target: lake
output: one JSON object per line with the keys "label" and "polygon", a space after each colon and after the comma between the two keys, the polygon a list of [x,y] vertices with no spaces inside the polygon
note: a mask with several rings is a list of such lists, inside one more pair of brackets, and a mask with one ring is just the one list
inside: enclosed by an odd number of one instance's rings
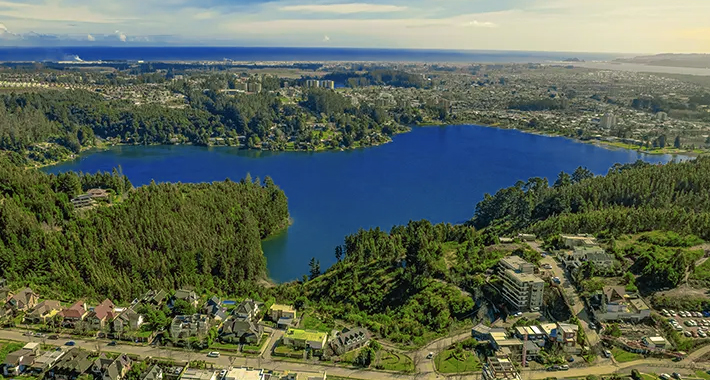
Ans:
{"label": "lake", "polygon": [[560,171],[572,171],[579,166],[585,166],[597,174],[605,174],[615,162],[627,163],[641,159],[651,162],[668,162],[673,157],[645,155],[626,150],[611,150],[558,137],[549,137],[508,130],[474,126],[416,127],[412,132],[396,136],[392,143],[360,150],[311,153],[301,152],[258,152],[226,147],[166,146],[123,146],[84,155],[76,159],[43,170],[53,173],[71,170],[87,172],[108,171],[119,165],[135,186],[156,182],[198,182],[242,179],[249,172],[253,178],[269,176],[286,192],[293,224],[287,231],[263,243],[270,277],[280,282],[296,279],[307,273],[311,256],[319,259],[323,270],[335,262],[334,249],[345,237],[361,228],[380,227],[387,230],[398,224],[406,224],[409,220],[428,219],[434,222],[462,223],[472,217],[475,205],[484,195],[534,176],[546,177],[553,183]]}

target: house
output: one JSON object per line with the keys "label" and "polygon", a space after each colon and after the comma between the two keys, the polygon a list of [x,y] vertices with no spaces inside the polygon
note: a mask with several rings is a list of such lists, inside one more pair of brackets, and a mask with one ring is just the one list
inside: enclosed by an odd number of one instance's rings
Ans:
{"label": "house", "polygon": [[132,364],[131,358],[124,354],[118,356],[115,358],[108,358],[104,355],[96,359],[91,366],[91,371],[95,379],[100,380],[119,380],[123,378],[130,369]]}
{"label": "house", "polygon": [[564,248],[571,249],[575,247],[586,246],[592,246],[596,245],[596,241],[594,237],[590,235],[561,235],[562,243]]}
{"label": "house", "polygon": [[95,202],[89,194],[85,194],[77,196],[70,201],[74,207],[78,209],[81,208],[93,206]]}
{"label": "house", "polygon": [[88,325],[90,329],[97,330],[103,329],[109,321],[113,320],[116,315],[115,311],[116,307],[114,303],[108,299],[106,299],[86,315],[85,321]]}
{"label": "house", "polygon": [[182,300],[187,302],[195,307],[197,307],[199,303],[199,298],[195,292],[190,290],[181,289],[177,290],[171,299],[169,305],[170,308],[172,308],[176,300]]}
{"label": "house", "polygon": [[120,334],[129,331],[135,331],[139,330],[144,321],[144,316],[136,312],[133,308],[128,308],[125,310],[113,320],[112,328],[114,332]]}
{"label": "house", "polygon": [[62,307],[59,301],[45,300],[36,305],[32,309],[24,318],[24,323],[29,324],[34,324],[45,323],[52,318],[62,310]]}
{"label": "house", "polygon": [[209,318],[207,315],[197,314],[193,315],[184,315],[176,316],[171,323],[170,330],[171,337],[175,339],[181,339],[196,336],[205,336],[209,330]]}
{"label": "house", "polygon": [[255,344],[259,342],[263,333],[263,327],[251,320],[235,319],[230,319],[223,324],[220,333],[219,337],[221,341],[231,343],[238,343]]}
{"label": "house", "polygon": [[232,368],[224,375],[224,380],[260,380],[264,379],[264,375],[263,370],[259,369],[243,368]]}
{"label": "house", "polygon": [[203,307],[203,312],[211,317],[217,321],[225,321],[228,317],[226,312],[226,308],[222,306],[221,300],[218,297],[214,296],[207,301]]}
{"label": "house", "polygon": [[532,234],[526,234],[520,233],[519,235],[518,233],[518,238],[524,241],[535,241],[536,237],[536,235]]}
{"label": "house", "polygon": [[167,292],[163,290],[151,290],[142,296],[141,302],[157,306],[161,305],[167,297]]}
{"label": "house", "polygon": [[505,329],[501,328],[492,328],[487,326],[480,323],[472,328],[472,337],[480,341],[492,341],[492,333],[505,333]]}
{"label": "house", "polygon": [[596,294],[590,298],[590,303],[594,315],[599,321],[620,320],[639,321],[650,316],[650,309],[646,303],[635,293],[627,292],[623,286],[607,286],[602,289],[602,292]]}
{"label": "house", "polygon": [[269,310],[269,315],[271,320],[276,322],[282,319],[287,319],[291,320],[296,319],[296,310],[292,306],[288,305],[273,304]]}
{"label": "house", "polygon": [[487,362],[483,369],[483,378],[486,380],[520,380],[521,378],[510,359],[506,358],[490,357],[492,358],[487,358]]}
{"label": "house", "polygon": [[39,344],[37,343],[29,343],[21,349],[10,353],[6,357],[3,363],[3,372],[4,376],[15,376],[23,373],[28,369],[32,367],[38,352]]}
{"label": "house", "polygon": [[251,299],[246,299],[239,304],[234,310],[232,314],[239,319],[258,321],[260,318],[259,312],[260,306],[258,303]]}
{"label": "house", "polygon": [[29,288],[26,288],[22,290],[11,296],[7,300],[6,307],[15,310],[22,311],[26,311],[31,309],[35,307],[40,297]]}
{"label": "house", "polygon": [[217,373],[212,370],[202,370],[190,368],[187,368],[183,373],[180,379],[183,380],[216,380]]}
{"label": "house", "polygon": [[566,267],[580,267],[583,262],[590,262],[596,267],[602,269],[610,269],[614,264],[615,260],[614,256],[605,252],[604,249],[596,245],[591,246],[575,246],[572,252],[566,254],[563,258]]}
{"label": "house", "polygon": [[668,344],[667,340],[662,337],[658,336],[654,337],[646,337],[642,338],[642,340],[643,344],[652,349],[662,349],[667,348]]}
{"label": "house", "polygon": [[370,338],[368,331],[362,328],[355,328],[351,330],[345,329],[337,334],[335,338],[330,341],[329,345],[335,355],[342,355],[350,351],[357,349],[366,345]]}
{"label": "house", "polygon": [[76,327],[76,323],[83,321],[87,313],[86,308],[84,301],[78,301],[68,308],[61,311],[57,314],[62,318],[62,325],[65,327],[72,328]]}
{"label": "house", "polygon": [[101,189],[89,189],[86,194],[90,196],[92,199],[96,200],[109,199],[110,194],[107,190]]}
{"label": "house", "polygon": [[67,352],[57,361],[55,365],[48,370],[45,375],[45,379],[64,380],[75,380],[80,376],[85,373],[91,368],[93,361],[88,358],[89,352],[75,348]]}
{"label": "house", "polygon": [[46,370],[54,365],[65,353],[64,351],[60,350],[51,350],[53,351],[48,351],[36,358],[34,363],[31,368],[33,372],[40,373]]}
{"label": "house", "polygon": [[527,340],[534,341],[545,340],[546,336],[544,332],[537,326],[519,326],[515,328],[516,336],[521,339],[525,339],[527,335]]}
{"label": "house", "polygon": [[288,346],[299,348],[309,348],[315,350],[321,350],[325,347],[328,334],[322,332],[289,328],[283,336],[283,343]]}
{"label": "house", "polygon": [[574,324],[562,323],[557,323],[557,331],[556,342],[561,345],[568,346],[572,346],[576,345],[577,334],[579,329],[578,325]]}
{"label": "house", "polygon": [[162,368],[157,365],[153,365],[146,373],[141,380],[162,380],[163,378],[163,372]]}

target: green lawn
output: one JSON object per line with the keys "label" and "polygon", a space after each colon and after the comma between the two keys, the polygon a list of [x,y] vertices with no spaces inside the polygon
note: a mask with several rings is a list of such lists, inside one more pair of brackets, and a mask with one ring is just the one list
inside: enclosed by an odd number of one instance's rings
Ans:
{"label": "green lawn", "polygon": [[381,368],[385,370],[404,372],[410,372],[414,371],[414,367],[413,362],[411,358],[403,354],[386,351],[382,351],[378,352],[379,358],[378,364],[382,366]]}
{"label": "green lawn", "polygon": [[247,351],[260,351],[264,344],[266,344],[269,340],[269,334],[265,333],[264,333],[257,344],[255,345],[244,345],[242,348]]}
{"label": "green lawn", "polygon": [[309,315],[304,316],[301,322],[300,328],[308,330],[314,330],[324,332],[329,332],[334,328],[326,324],[321,320],[309,314]]}
{"label": "green lawn", "polygon": [[614,347],[611,351],[614,358],[617,362],[621,363],[628,362],[641,359],[642,355],[634,353],[628,352],[619,348]]}
{"label": "green lawn", "polygon": [[12,352],[16,351],[20,349],[24,346],[24,344],[18,343],[8,343],[4,345],[3,345],[1,350],[0,348],[0,362],[3,362],[8,354]]}
{"label": "green lawn", "polygon": [[442,373],[457,373],[477,371],[481,369],[481,364],[476,355],[472,352],[466,351],[457,356],[455,350],[444,350],[437,355],[434,359],[437,370]]}
{"label": "green lawn", "polygon": [[698,378],[709,380],[710,380],[710,374],[704,371],[700,370],[695,372],[696,376],[698,376]]}
{"label": "green lawn", "polygon": [[658,376],[647,374],[642,373],[641,376],[643,380],[659,380]]}

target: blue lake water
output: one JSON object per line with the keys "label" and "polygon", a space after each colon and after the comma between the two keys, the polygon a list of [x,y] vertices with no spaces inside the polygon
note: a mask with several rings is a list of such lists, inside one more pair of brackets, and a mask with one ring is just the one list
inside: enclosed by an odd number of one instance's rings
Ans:
{"label": "blue lake water", "polygon": [[270,277],[279,282],[299,278],[308,271],[308,263],[311,257],[319,259],[324,269],[335,262],[334,247],[343,242],[343,238],[361,228],[380,227],[389,230],[392,226],[424,218],[436,222],[460,223],[472,217],[475,205],[486,192],[492,193],[519,180],[535,176],[546,177],[553,183],[559,171],[572,171],[579,166],[585,166],[597,174],[605,174],[615,162],[627,163],[641,159],[651,162],[668,162],[672,156],[649,156],[626,150],[610,150],[557,137],[547,137],[509,130],[473,126],[417,127],[412,132],[396,136],[393,143],[367,149],[316,153],[294,152],[258,152],[226,147],[212,148],[189,146],[124,146],[94,153],[45,169],[53,173],[71,170],[87,172],[108,171],[120,165],[135,186],[156,182],[193,182],[238,180],[249,173],[254,177],[270,176],[287,193],[293,224],[286,232],[263,243]]}

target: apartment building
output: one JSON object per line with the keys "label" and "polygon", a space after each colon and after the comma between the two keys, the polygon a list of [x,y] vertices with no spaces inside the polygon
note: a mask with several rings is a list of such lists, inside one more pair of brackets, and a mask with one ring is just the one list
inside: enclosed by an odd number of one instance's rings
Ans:
{"label": "apartment building", "polygon": [[501,259],[499,266],[500,269],[499,274],[502,280],[502,295],[514,310],[523,311],[539,311],[543,303],[543,299],[544,281],[533,274],[534,270],[533,264],[527,262],[521,258],[516,256],[512,256]]}

